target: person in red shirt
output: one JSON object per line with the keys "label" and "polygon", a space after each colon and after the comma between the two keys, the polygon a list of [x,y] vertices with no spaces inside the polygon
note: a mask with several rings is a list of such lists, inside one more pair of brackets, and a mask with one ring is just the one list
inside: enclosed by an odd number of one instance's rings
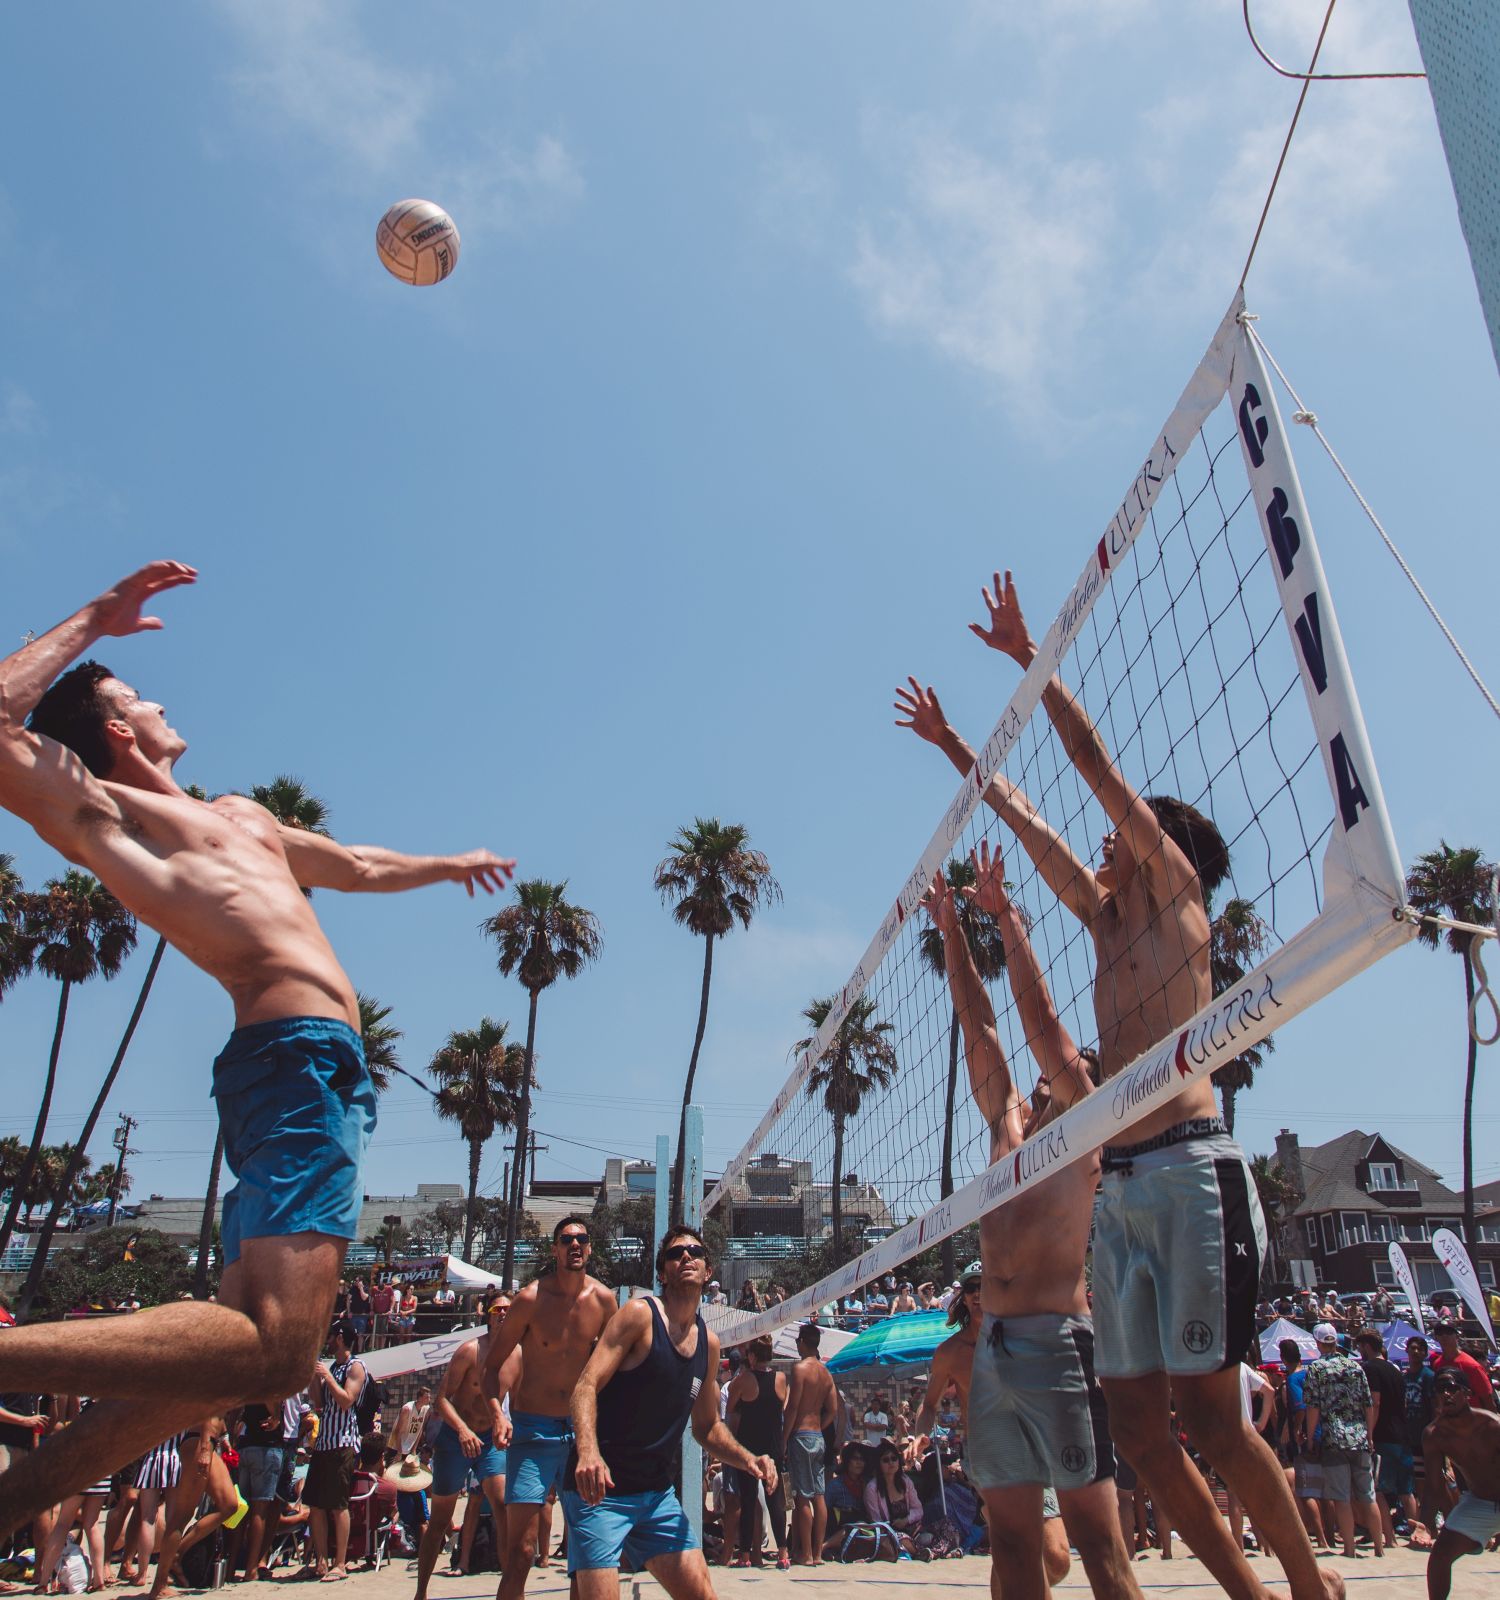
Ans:
{"label": "person in red shirt", "polygon": [[385,1441],[379,1433],[369,1433],[362,1438],[350,1498],[350,1532],[348,1546],[349,1554],[361,1553],[368,1561],[371,1557],[370,1532],[397,1516],[397,1485],[384,1476]]}
{"label": "person in red shirt", "polygon": [[1441,1372],[1446,1368],[1456,1370],[1465,1380],[1475,1405],[1493,1412],[1498,1409],[1494,1388],[1482,1364],[1473,1357],[1461,1350],[1457,1327],[1439,1323],[1435,1329],[1438,1352],[1433,1358],[1432,1365],[1435,1372]]}
{"label": "person in red shirt", "polygon": [[372,1311],[374,1315],[373,1332],[370,1348],[375,1349],[381,1348],[387,1341],[390,1332],[392,1311],[399,1301],[399,1292],[389,1281],[383,1281],[374,1288],[371,1298]]}

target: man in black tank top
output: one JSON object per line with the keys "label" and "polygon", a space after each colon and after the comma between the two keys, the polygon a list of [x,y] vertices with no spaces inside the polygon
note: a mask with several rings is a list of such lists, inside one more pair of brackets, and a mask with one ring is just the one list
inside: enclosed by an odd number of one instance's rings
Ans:
{"label": "man in black tank top", "polygon": [[[787,1523],[783,1469],[783,1428],[788,1389],[786,1377],[772,1368],[773,1341],[764,1335],[747,1345],[748,1362],[730,1384],[726,1420],[738,1442],[755,1456],[768,1455],[777,1465],[778,1483],[766,1496],[768,1519],[777,1550],[776,1563],[778,1570],[789,1570],[791,1563],[787,1545]],[[729,1528],[726,1514],[725,1551],[727,1564],[737,1567],[762,1565],[759,1485],[750,1473],[734,1473],[735,1491],[741,1507],[734,1531]],[[734,1556],[735,1534],[741,1553]]]}
{"label": "man in black tank top", "polygon": [[673,1487],[680,1461],[683,1430],[691,1419],[694,1438],[718,1459],[776,1489],[777,1470],[769,1455],[754,1456],[736,1441],[719,1415],[717,1387],[708,1377],[718,1372],[719,1346],[698,1311],[710,1270],[701,1233],[679,1224],[666,1232],[655,1260],[663,1294],[631,1301],[609,1321],[573,1392],[571,1412],[576,1442],[567,1466],[562,1500],[569,1527],[568,1562],[577,1600],[618,1600],[618,1569],[623,1553],[650,1572],[674,1600],[713,1600],[714,1591],[704,1558]]}

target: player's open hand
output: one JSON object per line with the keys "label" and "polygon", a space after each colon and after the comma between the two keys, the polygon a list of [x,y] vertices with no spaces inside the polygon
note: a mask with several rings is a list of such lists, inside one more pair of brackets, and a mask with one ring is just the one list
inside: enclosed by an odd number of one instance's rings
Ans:
{"label": "player's open hand", "polygon": [[993,850],[987,838],[981,838],[977,851],[971,852],[969,859],[975,874],[974,883],[960,891],[980,910],[992,916],[999,916],[1011,907],[1005,883],[1003,855],[997,845]]}
{"label": "player's open hand", "polygon": [[775,1493],[778,1480],[777,1468],[773,1459],[768,1454],[752,1458],[750,1470],[764,1485],[768,1495]]}
{"label": "player's open hand", "polygon": [[500,858],[486,850],[477,850],[451,858],[450,869],[453,880],[464,883],[467,894],[472,898],[477,887],[489,894],[506,889],[515,871],[516,863],[515,858]]}
{"label": "player's open hand", "polygon": [[970,623],[970,630],[989,646],[1009,656],[1026,669],[1035,655],[1035,647],[1019,605],[1012,574],[1007,570],[1002,577],[1000,573],[995,573],[993,591],[987,587],[981,590],[983,601],[989,614],[989,624]]}
{"label": "player's open hand", "polygon": [[934,923],[941,928],[949,926],[954,921],[955,911],[952,890],[943,872],[939,869],[919,901]]}
{"label": "player's open hand", "polygon": [[593,1506],[599,1504],[607,1493],[615,1487],[607,1465],[595,1450],[586,1456],[580,1453],[575,1470],[575,1484],[577,1491],[586,1504]]}
{"label": "player's open hand", "polygon": [[466,1427],[460,1431],[459,1440],[462,1453],[468,1460],[476,1459],[481,1452],[482,1446],[479,1436],[470,1429]]}
{"label": "player's open hand", "polygon": [[502,1450],[508,1448],[513,1434],[513,1425],[509,1416],[502,1411],[494,1425],[492,1437],[496,1448]]}
{"label": "player's open hand", "polygon": [[93,603],[93,620],[101,635],[124,636],[139,632],[160,630],[164,625],[160,617],[142,614],[142,608],[163,591],[196,581],[197,570],[177,561],[159,560],[148,564],[120,582]]}
{"label": "player's open hand", "polygon": [[899,712],[896,725],[911,728],[921,739],[938,745],[948,730],[948,723],[935,691],[931,686],[924,687],[913,677],[908,677],[909,688],[898,686],[895,691],[897,698],[893,708]]}

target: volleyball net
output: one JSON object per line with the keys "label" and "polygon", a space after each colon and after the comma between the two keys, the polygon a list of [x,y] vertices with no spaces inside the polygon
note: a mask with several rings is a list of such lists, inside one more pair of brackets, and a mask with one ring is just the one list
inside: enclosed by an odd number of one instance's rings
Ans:
{"label": "volleyball net", "polygon": [[[1206,1074],[1233,1075],[1275,1047],[1271,1035],[1316,1000],[1409,938],[1402,871],[1292,453],[1253,325],[1238,295],[1017,684],[1014,664],[975,645],[975,670],[1014,690],[870,943],[842,990],[811,1006],[791,1074],[704,1204],[726,1207],[732,1235],[767,1228],[801,1208],[802,1236],[825,1270],[817,1281],[766,1312],[719,1319],[726,1343],[766,1334],[893,1270],[1105,1143],[1124,1144],[1133,1125]],[[1229,848],[1228,876],[1208,895],[1214,999],[991,1167],[989,1130],[975,1104],[938,936],[920,900],[938,872],[961,885],[981,844],[1003,854],[1006,895],[1018,911],[1060,1020],[1080,1046],[1096,1046],[1094,940],[1048,885],[986,796],[1015,786],[1080,863],[1095,862],[1110,821],[1064,747],[1040,698],[1055,673],[1094,725],[1121,775],[1139,795],[1171,794],[1211,818]],[[961,926],[988,994],[1016,1093],[1030,1097],[1038,1079],[991,917],[965,901]],[[945,759],[913,739],[912,760]]]}

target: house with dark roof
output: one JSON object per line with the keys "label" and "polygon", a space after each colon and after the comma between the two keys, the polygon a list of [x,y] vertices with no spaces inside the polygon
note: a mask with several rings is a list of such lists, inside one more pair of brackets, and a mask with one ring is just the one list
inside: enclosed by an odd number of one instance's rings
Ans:
{"label": "house with dark roof", "polygon": [[[1300,1199],[1290,1215],[1290,1254],[1313,1262],[1319,1284],[1347,1293],[1397,1285],[1387,1251],[1391,1241],[1403,1245],[1422,1296],[1453,1287],[1431,1244],[1433,1233],[1444,1226],[1463,1239],[1462,1197],[1443,1183],[1438,1175],[1378,1134],[1354,1130],[1322,1145],[1302,1148],[1296,1134],[1284,1129],[1276,1138],[1276,1159]],[[1500,1276],[1500,1211],[1476,1206],[1476,1240],[1469,1244],[1484,1289],[1494,1289]]]}

